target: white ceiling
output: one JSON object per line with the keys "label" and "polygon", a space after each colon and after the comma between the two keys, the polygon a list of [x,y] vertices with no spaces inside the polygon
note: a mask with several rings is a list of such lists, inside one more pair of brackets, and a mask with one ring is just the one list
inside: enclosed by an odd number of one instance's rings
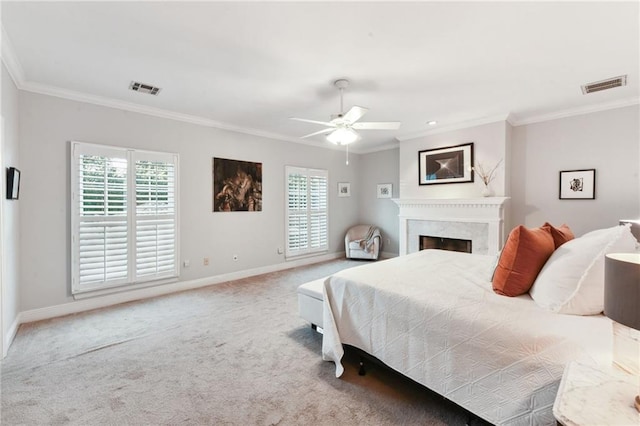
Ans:
{"label": "white ceiling", "polygon": [[[639,2],[351,2],[2,2],[3,57],[21,89],[56,94],[155,113],[290,140],[323,127],[287,119],[293,116],[325,121],[339,110],[339,95],[331,83],[338,78],[349,78],[353,84],[345,93],[345,109],[357,104],[371,109],[362,121],[403,121],[398,131],[360,131],[363,139],[352,147],[357,152],[373,151],[411,137],[473,122],[510,118],[515,124],[575,113],[639,103],[640,25]],[[583,96],[579,85],[627,73],[628,86]],[[132,79],[163,88],[157,98],[127,90]],[[329,145],[320,135],[307,142],[323,146]],[[440,124],[431,128],[425,123],[435,119]]]}

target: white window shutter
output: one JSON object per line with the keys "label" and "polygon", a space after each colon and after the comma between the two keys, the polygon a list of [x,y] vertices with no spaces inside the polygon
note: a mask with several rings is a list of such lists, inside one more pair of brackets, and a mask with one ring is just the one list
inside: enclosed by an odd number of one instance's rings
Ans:
{"label": "white window shutter", "polygon": [[72,198],[72,293],[76,294],[145,281],[178,276],[177,239],[177,156],[173,154],[139,152],[127,149],[72,142],[71,188]]}
{"label": "white window shutter", "polygon": [[147,155],[136,153],[135,170],[135,192],[136,196],[135,221],[136,281],[144,280],[148,277],[155,279],[162,276],[174,276],[177,272],[178,261],[176,249],[177,239],[176,194],[175,182],[176,178],[176,166],[174,158],[170,162],[165,159],[152,159]]}
{"label": "white window shutter", "polygon": [[309,195],[310,197],[310,205],[309,209],[310,219],[310,228],[309,232],[310,238],[310,248],[321,250],[328,250],[328,240],[327,236],[328,232],[327,221],[328,213],[327,209],[328,203],[328,180],[326,174],[319,174],[316,172],[309,175],[310,187]]}
{"label": "white window shutter", "polygon": [[292,257],[325,251],[328,249],[328,174],[326,170],[318,170],[287,166],[285,170],[287,185],[286,189],[287,207],[287,244],[285,252],[286,257]]}
{"label": "white window shutter", "polygon": [[307,198],[308,186],[306,170],[291,168],[291,170],[287,175],[288,186],[287,189],[288,211],[287,228],[287,253],[292,253],[306,248],[308,244],[308,228],[307,205]]}
{"label": "white window shutter", "polygon": [[73,145],[72,150],[72,213],[74,226],[72,240],[73,251],[72,258],[74,273],[72,291],[77,292],[101,287],[105,285],[117,285],[126,283],[128,276],[128,248],[127,203],[128,194],[127,190],[128,168],[127,151],[123,149],[103,147],[95,149],[85,145]]}

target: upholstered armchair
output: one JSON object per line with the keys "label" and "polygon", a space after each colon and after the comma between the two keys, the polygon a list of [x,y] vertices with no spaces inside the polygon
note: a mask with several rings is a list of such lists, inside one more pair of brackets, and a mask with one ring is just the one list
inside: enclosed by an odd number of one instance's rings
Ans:
{"label": "upholstered armchair", "polygon": [[370,259],[377,260],[378,258],[381,247],[381,235],[379,229],[373,225],[356,225],[349,229],[345,237],[345,250],[347,258],[360,259]]}

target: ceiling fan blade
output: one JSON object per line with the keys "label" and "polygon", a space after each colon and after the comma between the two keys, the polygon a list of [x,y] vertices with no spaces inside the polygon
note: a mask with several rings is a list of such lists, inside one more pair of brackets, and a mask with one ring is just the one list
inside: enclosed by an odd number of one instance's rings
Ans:
{"label": "ceiling fan blade", "polygon": [[354,123],[367,113],[368,109],[363,107],[355,106],[353,106],[343,117],[344,120],[350,123]]}
{"label": "ceiling fan blade", "polygon": [[333,128],[327,128],[313,133],[302,136],[301,135],[301,139],[311,137],[317,135],[329,133],[335,131],[335,129]]}
{"label": "ceiling fan blade", "polygon": [[402,122],[360,122],[358,123],[354,123],[351,127],[355,129],[362,130],[395,130],[399,128]]}
{"label": "ceiling fan blade", "polygon": [[326,126],[335,127],[335,124],[334,124],[330,122],[325,122],[313,120],[306,119],[293,117],[290,117],[290,119],[298,121],[311,123],[318,124]]}

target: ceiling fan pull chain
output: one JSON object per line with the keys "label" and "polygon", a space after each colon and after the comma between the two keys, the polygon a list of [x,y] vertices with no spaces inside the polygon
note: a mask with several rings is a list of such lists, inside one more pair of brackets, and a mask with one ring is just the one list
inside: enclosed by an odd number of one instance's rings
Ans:
{"label": "ceiling fan pull chain", "polygon": [[346,145],[346,165],[349,165],[349,145]]}

